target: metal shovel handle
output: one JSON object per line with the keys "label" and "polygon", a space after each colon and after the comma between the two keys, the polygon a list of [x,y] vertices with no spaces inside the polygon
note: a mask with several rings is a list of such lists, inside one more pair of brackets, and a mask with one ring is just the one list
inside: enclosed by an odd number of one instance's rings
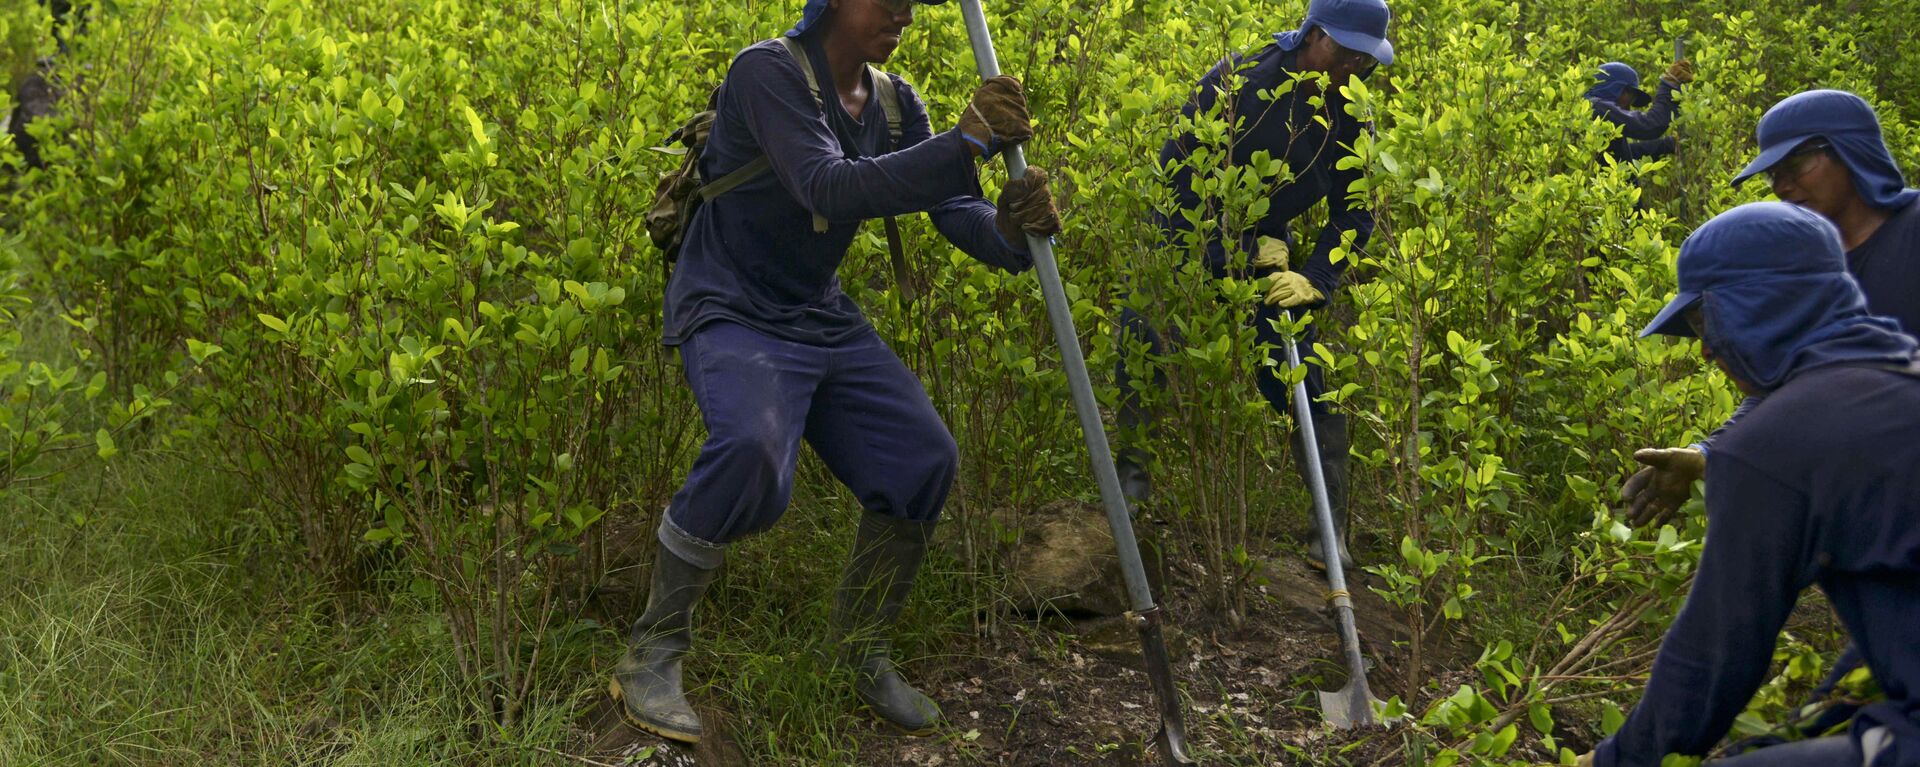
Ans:
{"label": "metal shovel handle", "polygon": [[[1048,311],[1050,324],[1069,380],[1071,394],[1088,449],[1123,574],[1131,611],[1129,618],[1141,635],[1143,657],[1161,714],[1162,728],[1155,739],[1164,759],[1173,764],[1194,764],[1186,753],[1183,717],[1161,630],[1161,612],[1155,605],[1095,398],[1050,239],[1028,235],[1027,242]],[[960,0],[959,4],[979,72],[983,79],[1000,75],[1000,69],[980,0]],[[1028,168],[1021,147],[1014,146],[1001,151],[1011,178],[1021,178]]]}
{"label": "metal shovel handle", "polygon": [[[1306,467],[1329,588],[1330,600],[1335,610],[1344,655],[1349,674],[1349,683],[1340,692],[1345,711],[1327,712],[1330,720],[1355,724],[1371,724],[1375,722],[1354,615],[1354,608],[1341,562],[1339,541],[1334,525],[1305,376],[1293,384],[1292,397],[1296,426],[1302,438],[1299,459]],[[1287,360],[1290,371],[1299,371],[1303,364],[1296,341],[1289,332],[1286,344]],[[1285,313],[1289,320],[1295,319],[1291,309]]]}

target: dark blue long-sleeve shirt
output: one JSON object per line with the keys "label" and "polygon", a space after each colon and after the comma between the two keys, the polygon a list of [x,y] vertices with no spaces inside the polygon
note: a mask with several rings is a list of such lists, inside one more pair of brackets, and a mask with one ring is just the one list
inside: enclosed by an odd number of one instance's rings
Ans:
{"label": "dark blue long-sleeve shirt", "polygon": [[1864,708],[1852,728],[1856,740],[1877,726],[1893,736],[1893,746],[1874,763],[1880,767],[1920,767],[1920,470],[1920,378],[1873,367],[1839,365],[1817,368],[1791,378],[1721,436],[1709,456],[1708,537],[1692,591],[1663,642],[1644,696],[1618,732],[1595,750],[1598,767],[1658,765],[1665,753],[1704,755],[1722,738],[1769,673],[1776,639],[1804,586],[1819,583],[1859,647],[1888,701]]}
{"label": "dark blue long-sleeve shirt", "polygon": [[[1214,108],[1230,66],[1238,71],[1240,90],[1232,95],[1232,112],[1238,124],[1230,160],[1236,165],[1250,164],[1254,152],[1264,151],[1287,162],[1294,178],[1271,192],[1267,212],[1257,225],[1234,244],[1244,254],[1254,254],[1258,235],[1291,241],[1287,224],[1325,198],[1330,216],[1306,262],[1295,267],[1327,298],[1334,295],[1348,262],[1333,263],[1331,255],[1347,231],[1354,233],[1353,248],[1364,247],[1375,225],[1369,210],[1349,204],[1348,189],[1361,175],[1360,168],[1338,169],[1339,160],[1352,156],[1351,147],[1366,125],[1345,113],[1346,99],[1330,91],[1317,110],[1307,95],[1296,90],[1273,101],[1262,100],[1258,92],[1282,86],[1296,70],[1294,53],[1273,44],[1248,56],[1229,57],[1205,75],[1182,111],[1188,118]],[[1192,170],[1182,166],[1170,180],[1175,200],[1181,209],[1204,209],[1205,202],[1193,188]],[[1188,157],[1199,146],[1196,137],[1187,132],[1167,142],[1160,155],[1161,165]],[[1225,276],[1229,262],[1227,244],[1215,236],[1206,246],[1207,265],[1216,276]],[[1192,225],[1178,214],[1161,222],[1173,238]]]}
{"label": "dark blue long-sleeve shirt", "polygon": [[1895,319],[1909,335],[1920,336],[1920,199],[1907,203],[1892,214],[1871,237],[1847,253],[1848,271],[1854,275],[1865,295],[1870,313]]}
{"label": "dark blue long-sleeve shirt", "polygon": [[1662,80],[1656,90],[1653,103],[1646,111],[1637,111],[1623,107],[1613,101],[1589,96],[1589,101],[1595,116],[1621,128],[1622,136],[1609,143],[1607,154],[1622,162],[1671,154],[1676,150],[1674,138],[1665,135],[1677,110],[1673,86]]}
{"label": "dark blue long-sleeve shirt", "polygon": [[[892,152],[887,120],[876,90],[857,121],[845,112],[829,84],[823,103],[810,91],[801,68],[777,40],[749,46],[734,61],[718,94],[717,115],[700,166],[705,178],[715,180],[765,154],[772,170],[699,207],[692,219],[666,296],[664,342],[676,346],[709,321],[731,321],[789,341],[832,345],[867,326],[859,308],[841,291],[836,272],[863,219],[927,211],[941,234],[978,260],[1018,272],[1031,264],[1024,250],[1003,241],[994,227],[995,206],[981,197],[973,157],[957,130],[934,135],[923,102],[908,84],[894,76],[902,107],[902,147]],[[832,84],[823,51],[806,41],[818,83]],[[813,231],[816,213],[830,221],[826,232]]]}

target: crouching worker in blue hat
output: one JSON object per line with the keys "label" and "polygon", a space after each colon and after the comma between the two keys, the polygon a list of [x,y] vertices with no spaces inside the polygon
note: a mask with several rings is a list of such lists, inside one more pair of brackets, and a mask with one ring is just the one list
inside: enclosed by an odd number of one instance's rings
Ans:
{"label": "crouching worker in blue hat", "polygon": [[1607,154],[1619,162],[1672,155],[1677,147],[1675,138],[1666,134],[1677,111],[1676,96],[1680,88],[1696,79],[1691,62],[1681,60],[1673,63],[1661,76],[1656,95],[1650,96],[1640,88],[1640,74],[1629,65],[1617,62],[1602,64],[1595,76],[1598,82],[1584,93],[1595,116],[1621,128],[1623,134],[1608,145]]}
{"label": "crouching worker in blue hat", "polygon": [[[1287,310],[1324,309],[1338,290],[1348,261],[1334,262],[1332,255],[1348,237],[1354,251],[1364,246],[1374,226],[1370,212],[1349,202],[1349,190],[1362,172],[1357,168],[1342,169],[1339,163],[1353,156],[1352,146],[1367,125],[1347,113],[1341,87],[1393,61],[1394,49],[1386,37],[1391,14],[1383,0],[1313,0],[1299,29],[1275,35],[1275,42],[1251,54],[1230,56],[1204,75],[1182,113],[1189,118],[1209,112],[1225,96],[1236,124],[1230,159],[1234,165],[1248,165],[1259,151],[1287,162],[1293,178],[1271,191],[1268,211],[1252,230],[1221,236],[1217,230],[1205,245],[1206,264],[1215,278],[1254,277],[1266,282],[1265,298],[1252,317],[1260,341],[1274,348],[1272,367],[1257,374],[1257,386],[1272,408],[1291,417],[1290,387],[1279,375],[1285,371],[1284,338],[1273,324]],[[1325,376],[1317,366],[1310,366],[1306,381],[1319,445],[1303,446],[1295,428],[1296,456],[1316,449],[1322,463],[1342,565],[1353,566],[1346,548],[1348,439],[1345,416],[1318,399],[1328,391]],[[1292,262],[1289,223],[1325,199],[1330,216],[1303,263]],[[1178,208],[1217,217],[1220,203],[1199,195],[1191,168],[1182,164],[1171,178],[1171,190]],[[1151,493],[1146,458],[1139,450],[1124,450],[1116,460],[1124,491],[1137,501]],[[1123,356],[1116,373],[1122,396],[1119,418],[1124,427],[1148,422]],[[1122,343],[1147,342],[1155,355],[1164,353],[1164,343],[1146,318],[1128,309],[1121,316]],[[1158,161],[1164,167],[1185,159],[1201,147],[1195,136],[1188,132],[1166,142]],[[1158,221],[1169,246],[1179,248],[1193,224],[1178,213]],[[1326,87],[1306,79],[1276,98],[1266,98],[1302,74],[1326,74]],[[1327,557],[1317,532],[1310,537],[1309,556],[1318,565]],[[1317,334],[1310,325],[1298,345],[1310,350]],[[1237,92],[1223,93],[1229,74],[1237,78]],[[1303,459],[1295,462],[1304,483],[1308,481]]]}
{"label": "crouching worker in blue hat", "polygon": [[1920,579],[1920,379],[1920,343],[1885,318],[1873,316],[1847,266],[1839,231],[1812,211],[1779,202],[1739,206],[1705,224],[1683,244],[1678,264],[1679,294],[1643,332],[1700,339],[1702,350],[1743,391],[1766,399],[1721,434],[1708,456],[1707,537],[1692,591],[1662,642],[1644,696],[1615,735],[1597,746],[1592,764],[1655,767],[1668,754],[1707,756],[1768,676],[1777,638],[1804,587],[1818,583],[1852,636],[1888,700],[1862,709],[1847,733],[1766,748],[1709,764],[1731,767],[1920,767]]}
{"label": "crouching worker in blue hat", "polygon": [[[770,169],[701,205],[693,217],[665,299],[665,343],[677,348],[709,436],[657,528],[659,546],[646,610],[632,628],[630,649],[617,665],[613,687],[629,723],[671,739],[697,743],[704,733],[682,689],[681,663],[691,644],[693,611],[734,541],[771,528],[787,507],[803,438],[862,505],[852,556],[831,608],[840,661],[850,670],[860,702],[883,720],[915,734],[930,733],[941,719],[937,704],[904,681],[890,656],[890,635],[918,572],[957,468],[957,446],[916,376],[891,351],[839,285],[835,274],[863,219],[927,211],[939,232],[977,260],[1015,273],[1031,267],[1026,236],[1050,236],[1061,229],[1043,170],[1007,184],[997,206],[981,198],[975,162],[1030,138],[1032,131],[1023,92],[1013,78],[996,78],[979,87],[955,129],[934,135],[925,106],[907,83],[869,66],[889,59],[914,16],[915,0],[807,0],[802,20],[782,38],[757,44],[738,54],[717,96],[717,116],[700,162],[704,178],[719,179],[764,157]],[[898,113],[902,131],[894,146],[888,116]]]}
{"label": "crouching worker in blue hat", "polygon": [[[1764,174],[1777,198],[1808,208],[1837,227],[1846,253],[1846,268],[1860,286],[1870,313],[1893,320],[1910,336],[1920,330],[1920,191],[1908,188],[1900,169],[1886,148],[1877,115],[1866,101],[1853,94],[1834,90],[1814,90],[1791,96],[1768,110],[1756,129],[1761,152],[1732,182],[1737,185]],[[1631,520],[1637,524],[1661,524],[1690,497],[1692,483],[1706,474],[1707,455],[1720,432],[1752,411],[1761,399],[1749,396],[1726,426],[1693,447],[1639,450],[1634,457],[1645,466],[1628,481],[1621,496],[1630,502]],[[1861,665],[1857,646],[1844,654],[1811,697],[1809,704],[1824,703],[1844,675]],[[1830,706],[1802,729],[1820,732],[1846,720],[1856,709],[1850,704]]]}

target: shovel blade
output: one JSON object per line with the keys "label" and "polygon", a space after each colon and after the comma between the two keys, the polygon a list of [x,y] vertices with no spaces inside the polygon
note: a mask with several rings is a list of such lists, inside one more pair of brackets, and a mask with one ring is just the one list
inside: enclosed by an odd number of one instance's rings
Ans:
{"label": "shovel blade", "polygon": [[1318,691],[1318,696],[1324,719],[1335,728],[1343,730],[1377,724],[1374,712],[1381,702],[1373,698],[1363,686],[1357,686],[1351,683],[1337,691]]}
{"label": "shovel blade", "polygon": [[1157,748],[1164,763],[1171,765],[1194,765],[1198,763],[1188,754],[1185,743],[1184,733],[1175,728],[1164,727],[1157,733],[1156,742]]}

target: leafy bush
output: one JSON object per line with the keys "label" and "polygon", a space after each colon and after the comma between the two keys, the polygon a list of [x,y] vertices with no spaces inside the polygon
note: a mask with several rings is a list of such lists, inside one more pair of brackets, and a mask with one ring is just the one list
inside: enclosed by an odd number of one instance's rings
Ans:
{"label": "leafy bush", "polygon": [[[598,575],[609,519],[643,530],[676,486],[700,435],[672,353],[658,345],[664,269],[639,227],[654,179],[677,158],[651,150],[720,80],[732,51],[786,27],[795,4],[649,0],[613,6],[587,2],[126,0],[93,18],[63,68],[76,75],[42,150],[49,167],[18,176],[0,236],[28,274],[0,296],[15,309],[31,294],[81,340],[76,368],[7,360],[20,336],[0,333],[0,376],[15,395],[4,421],[16,482],[47,449],[112,441],[66,430],[58,395],[72,388],[129,402],[105,434],[177,399],[183,440],[247,482],[282,527],[297,532],[311,569],[343,587],[401,588],[438,601],[476,708],[511,726],[521,715],[559,599]],[[1379,130],[1355,149],[1367,179],[1348,191],[1377,211],[1374,241],[1345,253],[1352,278],[1312,359],[1327,369],[1354,430],[1356,527],[1384,596],[1407,613],[1414,669],[1394,704],[1417,712],[1418,753],[1494,762],[1507,758],[1523,718],[1555,747],[1554,707],[1594,698],[1623,703],[1682,593],[1703,532],[1696,523],[1646,533],[1621,527],[1606,510],[1632,448],[1695,437],[1732,409],[1733,395],[1685,344],[1639,343],[1633,333],[1670,293],[1676,245],[1695,221],[1766,190],[1723,183],[1752,153],[1752,124],[1774,100],[1814,84],[1857,90],[1878,105],[1900,158],[1916,168],[1912,67],[1887,54],[1903,39],[1880,18],[1821,5],[1735,4],[1710,15],[1683,1],[1640,2],[1627,18],[1606,3],[1413,0],[1395,3],[1400,60],[1348,93]],[[991,5],[1004,63],[1026,82],[1041,129],[1029,156],[1056,173],[1068,223],[1058,252],[1092,370],[1149,360],[1114,340],[1121,306],[1140,309],[1190,341],[1151,361],[1167,374],[1158,433],[1121,435],[1157,454],[1159,502],[1147,511],[1210,606],[1239,618],[1278,529],[1303,527],[1306,500],[1286,470],[1285,426],[1252,386],[1267,356],[1245,320],[1255,286],[1214,281],[1188,266],[1194,242],[1163,248],[1149,216],[1171,210],[1155,155],[1167,135],[1189,127],[1218,146],[1233,115],[1178,116],[1193,80],[1229,51],[1252,49],[1300,14],[1304,1],[1029,0]],[[904,222],[916,297],[908,302],[886,277],[878,231],[861,236],[841,275],[845,287],[924,381],[967,456],[951,507],[962,566],[989,583],[1029,513],[1060,497],[1093,494],[1035,282],[973,264],[917,217]],[[1627,59],[1652,76],[1682,34],[1703,77],[1685,92],[1677,158],[1626,167],[1596,159],[1610,135],[1578,96],[1601,61]],[[954,9],[926,7],[889,67],[915,83],[942,129],[976,79]],[[1284,167],[1228,167],[1216,150],[1191,159],[1231,230],[1253,220]],[[1419,676],[1424,652],[1461,635],[1484,647],[1479,684],[1449,690]],[[29,5],[0,17],[0,38],[17,40]]]}

